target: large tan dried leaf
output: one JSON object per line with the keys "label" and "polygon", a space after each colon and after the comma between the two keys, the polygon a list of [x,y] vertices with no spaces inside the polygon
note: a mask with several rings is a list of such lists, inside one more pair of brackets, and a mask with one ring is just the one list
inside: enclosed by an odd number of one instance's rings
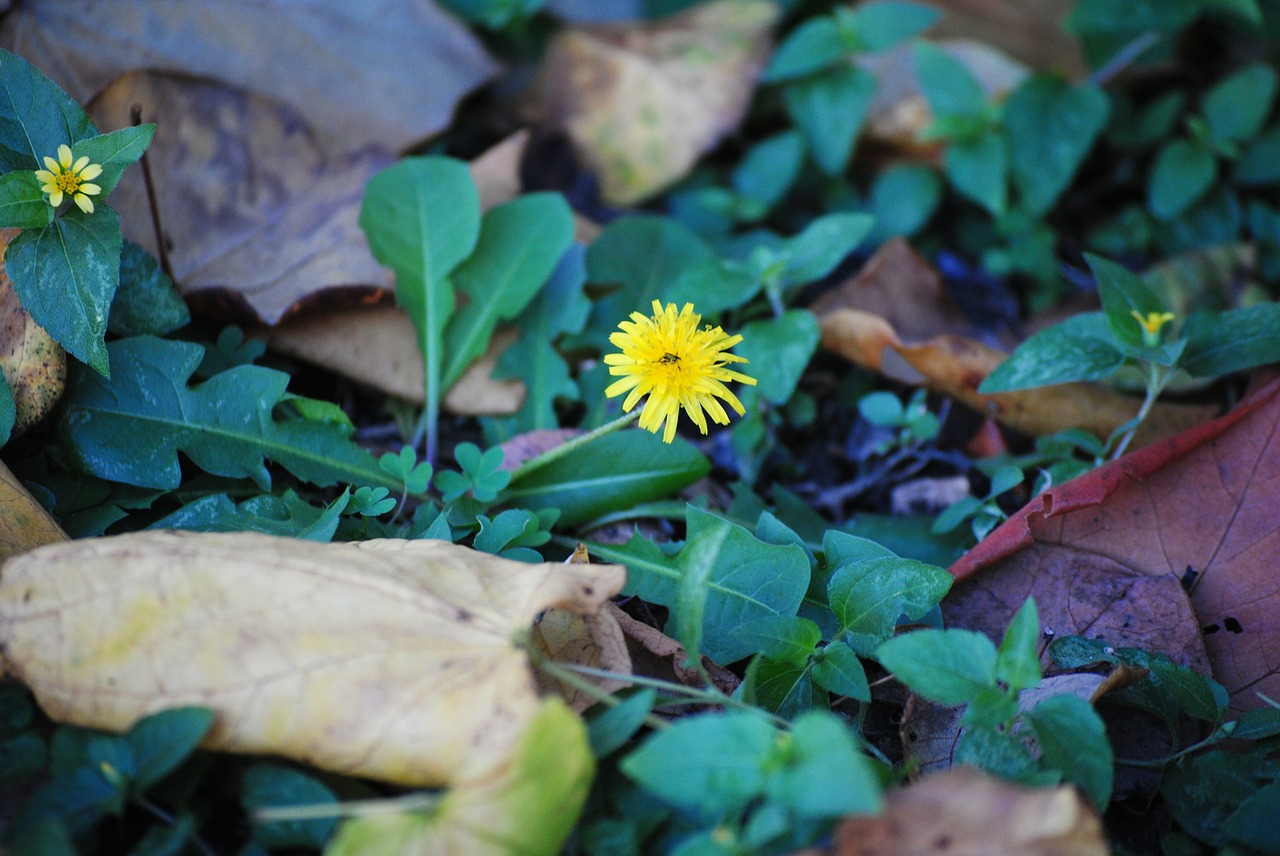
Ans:
{"label": "large tan dried leaf", "polygon": [[600,177],[602,196],[613,204],[626,205],[645,199],[685,176],[698,158],[738,125],[749,103],[769,48],[769,33],[780,12],[771,0],[718,0],[656,22],[573,27],[561,31],[548,50],[543,69],[544,120],[567,131],[583,161]]}
{"label": "large tan dried leaf", "polygon": [[[887,242],[859,273],[812,306],[819,318],[824,347],[852,361],[881,372],[901,382],[920,385],[952,397],[1006,425],[1033,435],[1049,434],[1078,426],[1105,438],[1135,415],[1141,402],[1099,384],[1065,384],[1017,392],[983,395],[976,388],[1007,356],[1006,352],[962,334],[970,328],[945,296],[938,273],[903,242]],[[1135,439],[1139,445],[1173,435],[1214,415],[1211,408],[1157,403]]]}
{"label": "large tan dried leaf", "polygon": [[974,768],[962,767],[925,777],[918,783],[888,792],[885,811],[877,817],[849,817],[837,828],[833,845],[824,852],[833,856],[1012,856],[1107,856],[1109,849],[1100,820],[1070,785],[1049,789],[1030,789],[1010,784]]}
{"label": "large tan dried leaf", "polygon": [[67,541],[69,537],[4,464],[0,461],[0,561],[43,545]]}
{"label": "large tan dried leaf", "polygon": [[[49,412],[61,396],[66,381],[66,361],[64,351],[43,328],[36,323],[22,306],[4,265],[0,262],[0,369],[13,394],[16,412],[11,436],[15,438],[22,435]],[[4,255],[9,243],[21,229],[0,229],[0,260]]]}
{"label": "large tan dried leaf", "polygon": [[[340,150],[354,152],[370,147],[399,152],[446,127],[459,98],[497,72],[497,67],[466,28],[429,0],[407,3],[397,0],[260,0],[248,3],[209,3],[202,0],[44,0],[21,4],[4,19],[0,40],[4,47],[30,59],[82,104],[116,78],[141,68],[196,76],[237,89],[259,93],[287,106]],[[178,122],[180,114],[165,114],[161,122]]]}
{"label": "large tan dried leaf", "polygon": [[930,4],[944,13],[939,21],[930,31],[931,36],[942,39],[958,37],[986,44],[1036,69],[1060,73],[1072,80],[1082,79],[1088,71],[1078,39],[1066,32],[1063,25],[1073,6],[1060,0],[934,0]]}
{"label": "large tan dried leaf", "polygon": [[[186,298],[226,317],[252,315],[272,325],[317,292],[352,287],[363,293],[393,289],[391,274],[374,261],[357,220],[365,186],[370,177],[394,159],[386,150],[367,149],[353,154],[330,154],[304,119],[286,105],[242,90],[172,75],[137,73],[116,81],[90,105],[90,115],[101,128],[129,126],[134,105],[141,106],[142,120],[157,122],[157,131],[146,156],[155,179],[156,200],[172,275]],[[150,209],[141,168],[126,171],[110,202],[120,212],[124,235],[158,256]]]}
{"label": "large tan dried leaf", "polygon": [[591,614],[623,587],[626,572],[619,566],[531,565],[504,560],[444,542],[380,540],[350,544],[319,544],[252,533],[149,532],[51,545],[8,560],[0,573],[0,637],[6,667],[33,690],[40,705],[54,720],[121,732],[150,712],[175,706],[203,705],[217,712],[208,748],[288,756],[330,770],[417,786],[436,786],[501,763],[541,704],[525,653],[519,645],[537,614],[551,606]]}
{"label": "large tan dried leaf", "polygon": [[[1034,595],[1043,610],[1053,607],[1059,616],[1043,622],[1061,633],[1085,633],[1117,645],[1134,645],[1168,652],[1174,659],[1205,672],[1210,664],[1213,676],[1227,688],[1236,711],[1262,705],[1255,692],[1280,699],[1280,591],[1275,584],[1280,561],[1280,529],[1275,525],[1280,489],[1280,381],[1272,381],[1225,416],[1127,456],[1046,492],[992,533],[950,569],[959,580],[942,606],[950,625],[986,630],[1005,624],[1027,595]],[[1190,587],[1190,610],[1180,581],[1185,577]],[[1142,639],[1129,636],[1130,625],[1143,629]],[[1202,642],[1208,657],[1195,653]]]}

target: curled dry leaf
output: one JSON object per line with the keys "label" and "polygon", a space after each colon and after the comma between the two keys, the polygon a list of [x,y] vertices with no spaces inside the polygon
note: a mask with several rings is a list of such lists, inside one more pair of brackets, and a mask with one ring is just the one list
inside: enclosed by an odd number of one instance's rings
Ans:
{"label": "curled dry leaf", "polygon": [[553,606],[588,615],[598,611],[626,582],[621,566],[530,565],[501,559],[444,542],[383,540],[346,544],[319,544],[253,533],[188,533],[159,531],[49,545],[8,560],[0,573],[0,639],[6,668],[31,688],[42,708],[57,721],[122,732],[147,713],[184,704],[210,707],[218,717],[205,746],[228,751],[284,755],[330,770],[415,786],[442,786],[502,766],[541,705],[522,643],[536,614]]}
{"label": "curled dry leaf", "polygon": [[[1104,438],[1134,417],[1141,402],[1102,385],[1078,383],[989,395],[980,394],[976,388],[1009,354],[960,333],[969,328],[944,294],[939,274],[903,242],[889,242],[850,280],[815,303],[825,347],[854,362],[875,369],[900,382],[921,385],[954,398],[1001,423],[1033,435],[1050,434],[1071,427],[1080,427]],[[1211,408],[1157,403],[1134,440],[1140,445],[1178,433],[1214,415]]]}
{"label": "curled dry leaf", "polygon": [[[687,656],[682,645],[656,628],[635,619],[611,603],[604,610],[618,622],[626,639],[635,674],[676,682],[699,689],[705,686],[704,678],[696,669],[686,666]],[[717,688],[727,694],[733,694],[741,681],[735,674],[704,655],[701,659],[704,668]]]}
{"label": "curled dry leaf", "polygon": [[848,817],[837,828],[833,845],[823,852],[832,856],[872,856],[877,853],[905,856],[1105,856],[1110,852],[1100,821],[1071,785],[1048,789],[1032,789],[1016,786],[971,767],[959,767],[922,778],[920,782],[888,792],[885,811],[877,817]]}
{"label": "curled dry leaf", "polygon": [[1227,688],[1235,711],[1260,706],[1256,692],[1280,699],[1280,597],[1275,584],[1276,567],[1280,567],[1280,532],[1274,520],[1280,492],[1280,382],[1274,379],[1224,416],[1139,451],[1045,492],[998,528],[949,569],[958,581],[942,605],[949,624],[999,634],[1027,596],[1036,596],[1043,622],[1061,635],[1075,633],[1169,654],[1174,660],[1212,675]]}
{"label": "curled dry leaf", "polygon": [[[142,72],[114,81],[88,108],[99,127],[117,128],[132,124],[131,111],[140,104],[143,121],[157,122],[157,131],[146,156],[155,180],[156,201],[172,275],[185,297],[225,317],[254,316],[271,325],[319,291],[353,287],[360,293],[392,289],[391,274],[374,261],[358,222],[359,207],[368,178],[394,160],[387,150],[367,149],[351,154],[329,152],[306,121],[288,106],[251,93],[185,77]],[[110,201],[120,212],[124,235],[158,256],[143,169],[127,170]]]}
{"label": "curled dry leaf", "polygon": [[[45,0],[21,5],[4,19],[0,40],[7,49],[32,59],[76,100],[84,104],[116,78],[136,70],[147,69],[199,76],[218,84],[258,93],[286,105],[341,150],[353,152],[372,146],[395,152],[408,147],[446,127],[458,99],[499,70],[467,28],[433,2],[404,3],[399,0],[335,0],[301,3],[266,0],[250,3],[210,4],[200,0]],[[177,122],[182,113],[167,113],[161,123]]]}
{"label": "curled dry leaf", "polygon": [[[4,265],[0,263],[0,369],[13,394],[16,412],[11,436],[20,436],[49,412],[61,396],[66,381],[66,360],[64,351],[43,328],[36,324],[21,304]],[[11,241],[21,229],[0,229],[0,260]]]}
{"label": "curled dry leaf", "polygon": [[698,158],[738,125],[747,108],[770,45],[769,33],[780,12],[771,0],[718,0],[656,22],[572,27],[561,32],[550,45],[542,72],[544,121],[567,132],[581,157],[600,179],[603,198],[615,205],[628,205],[647,198],[686,175]]}
{"label": "curled dry leaf", "polygon": [[0,461],[0,561],[26,552],[43,545],[67,541],[68,537],[58,524],[4,464]]}

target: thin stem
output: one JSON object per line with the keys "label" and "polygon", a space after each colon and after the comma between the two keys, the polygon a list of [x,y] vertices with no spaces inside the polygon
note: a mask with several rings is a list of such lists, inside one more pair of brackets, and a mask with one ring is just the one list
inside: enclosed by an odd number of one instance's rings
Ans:
{"label": "thin stem", "polygon": [[[157,256],[161,269],[176,285],[177,281],[169,259],[159,211],[149,159],[145,150],[139,159],[156,241]],[[142,124],[142,110],[140,105],[133,105],[131,109],[131,119],[134,126]]]}
{"label": "thin stem", "polygon": [[1159,769],[1176,760],[1220,741],[1229,735],[1219,728],[1212,734],[1200,741],[1161,759],[1132,759],[1116,758],[1113,763],[1132,767],[1150,769]]}
{"label": "thin stem", "polygon": [[250,816],[253,821],[259,823],[302,821],[335,817],[362,817],[418,810],[430,810],[440,803],[441,794],[428,792],[417,792],[394,798],[358,800],[335,803],[322,803],[288,806],[270,806],[254,810]]}
{"label": "thin stem", "polygon": [[1123,47],[1109,60],[1090,75],[1088,82],[1096,86],[1103,86],[1120,73],[1160,39],[1159,33],[1153,30],[1149,30],[1139,35]]}
{"label": "thin stem", "polygon": [[1122,456],[1135,435],[1137,430],[1146,418],[1159,395],[1167,384],[1173,372],[1163,373],[1161,368],[1153,363],[1147,363],[1146,394],[1142,405],[1137,414],[1130,423],[1130,427],[1110,456],[1111,460],[1115,460]]}
{"label": "thin stem", "polygon": [[[134,798],[137,804],[171,828],[176,827],[177,821],[174,816],[144,796],[139,795]],[[190,841],[203,856],[217,856],[216,851],[197,834],[193,832]]]}
{"label": "thin stem", "polygon": [[[552,678],[577,690],[593,698],[597,701],[611,708],[619,706],[622,702],[613,693],[607,692],[576,674],[571,670],[556,662],[546,658],[533,649],[527,649],[531,662],[540,670]],[[669,728],[671,724],[649,712],[643,721],[652,728],[659,730]]]}
{"label": "thin stem", "polygon": [[638,420],[642,412],[642,408],[635,409],[614,420],[573,438],[526,461],[513,471],[511,479],[512,484],[534,472],[560,459],[581,447],[601,437],[625,427]]}

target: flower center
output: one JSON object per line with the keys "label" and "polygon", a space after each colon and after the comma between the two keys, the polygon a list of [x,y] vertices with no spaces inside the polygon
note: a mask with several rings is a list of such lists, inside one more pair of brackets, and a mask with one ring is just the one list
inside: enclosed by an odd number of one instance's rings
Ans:
{"label": "flower center", "polygon": [[55,176],[54,181],[55,185],[66,195],[74,195],[79,189],[82,183],[82,179],[78,173],[72,172],[65,172]]}

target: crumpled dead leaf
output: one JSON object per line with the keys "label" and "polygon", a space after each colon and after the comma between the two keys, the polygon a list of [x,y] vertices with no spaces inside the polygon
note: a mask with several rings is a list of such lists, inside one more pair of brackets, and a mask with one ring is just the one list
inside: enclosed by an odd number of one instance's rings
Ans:
{"label": "crumpled dead leaf", "polygon": [[[5,267],[0,261],[0,369],[13,394],[16,412],[11,437],[21,436],[52,409],[62,394],[66,378],[66,360],[64,351],[43,328],[37,325],[21,304]],[[9,243],[22,229],[0,229],[0,260],[2,260]]]}
{"label": "crumpled dead leaf", "polygon": [[[1256,692],[1280,699],[1280,600],[1274,577],[1280,562],[1280,531],[1274,521],[1280,490],[1280,381],[1274,379],[1224,416],[1127,456],[1045,492],[1008,520],[949,569],[958,581],[942,605],[948,624],[999,633],[1028,595],[1035,595],[1045,624],[1062,634],[1082,632],[1115,645],[1130,645],[1167,653],[1175,661],[1212,674],[1228,691],[1236,711],[1260,706]],[[1190,588],[1189,604],[1181,580]]]}
{"label": "crumpled dead leaf", "polygon": [[[682,645],[656,628],[635,619],[611,603],[605,609],[618,623],[626,639],[635,674],[677,682],[691,687],[702,688],[705,684],[702,676],[696,669],[686,666],[687,655]],[[716,687],[726,694],[733,694],[741,681],[734,673],[703,656],[700,661]]]}
{"label": "crumpled dead leaf", "polygon": [[4,463],[0,461],[0,561],[43,545],[67,541],[68,536],[54,519],[35,499]]}
{"label": "crumpled dead leaf", "polygon": [[[272,325],[321,291],[332,302],[335,289],[355,289],[357,296],[394,288],[391,274],[374,260],[358,223],[359,207],[368,178],[394,160],[389,150],[368,149],[348,154],[327,152],[312,129],[291,108],[258,95],[184,77],[142,72],[117,80],[89,105],[90,115],[100,127],[115,128],[132,124],[131,110],[140,105],[142,121],[156,121],[157,131],[146,157],[155,178],[156,201],[173,277],[187,300],[213,314],[243,320],[247,314]],[[157,256],[156,238],[142,169],[127,170],[110,201],[120,211],[123,234]]]}
{"label": "crumpled dead leaf", "polygon": [[[371,147],[396,153],[440,131],[448,124],[458,99],[499,70],[470,32],[431,0],[406,4],[397,0],[342,0],[211,4],[198,0],[43,0],[22,4],[5,17],[0,33],[0,45],[33,61],[76,100],[84,104],[117,77],[142,69],[203,77],[213,84],[258,93],[287,107],[341,151],[354,152]],[[182,113],[165,112],[160,125],[180,120]]]}
{"label": "crumpled dead leaf", "polygon": [[685,176],[697,160],[742,120],[770,47],[770,30],[780,14],[772,0],[717,0],[655,22],[567,27],[550,44],[542,68],[543,121],[567,132],[582,159],[600,178],[602,198],[615,205],[628,205],[643,200]]}
{"label": "crumpled dead leaf", "polygon": [[[902,241],[887,242],[857,275],[813,304],[821,326],[823,346],[852,361],[881,372],[902,383],[920,385],[949,396],[1006,425],[1036,436],[1077,426],[1105,438],[1136,414],[1140,401],[1098,384],[1067,384],[984,396],[976,388],[1008,356],[1005,352],[960,333],[970,329],[944,295],[939,274]],[[1156,403],[1134,441],[1140,445],[1178,433],[1213,416],[1212,408]]]}
{"label": "crumpled dead leaf", "polygon": [[837,827],[833,844],[822,852],[834,856],[876,856],[881,853],[900,856],[1106,856],[1110,852],[1101,822],[1071,785],[1048,789],[1031,789],[1014,785],[968,766],[926,776],[917,783],[888,792],[885,811],[877,817],[848,817]]}
{"label": "crumpled dead leaf", "polygon": [[552,606],[590,615],[623,587],[626,571],[620,566],[531,565],[505,560],[444,542],[388,539],[346,544],[320,544],[253,533],[196,533],[153,531],[46,546],[8,560],[0,571],[0,644],[6,669],[30,687],[42,708],[57,721],[122,732],[147,713],[176,706],[199,705],[214,709],[217,720],[205,744],[209,749],[282,755],[334,771],[414,786],[439,786],[502,766],[542,704],[521,642],[536,614]]}

